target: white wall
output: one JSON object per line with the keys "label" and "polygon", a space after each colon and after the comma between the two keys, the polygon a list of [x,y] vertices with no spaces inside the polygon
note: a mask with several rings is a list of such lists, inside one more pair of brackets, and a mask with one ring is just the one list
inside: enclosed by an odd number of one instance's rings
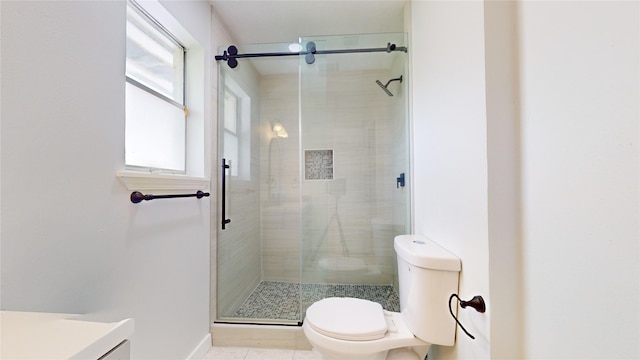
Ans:
{"label": "white wall", "polygon": [[640,357],[639,234],[639,91],[640,8],[638,2],[611,2],[522,2],[520,10],[520,35],[522,126],[521,134],[522,158],[522,205],[524,277],[525,355],[531,358],[583,358],[636,359]]}
{"label": "white wall", "polygon": [[460,291],[464,298],[481,293],[487,302],[488,312],[483,315],[461,310],[460,319],[477,338],[474,342],[460,332],[454,349],[438,348],[429,358],[639,358],[639,318],[639,165],[638,146],[639,50],[639,6],[637,2],[522,2],[516,3],[415,1],[411,3],[411,44],[413,92],[415,213],[416,233],[426,234],[461,257],[463,264]]}
{"label": "white wall", "polygon": [[424,235],[448,249],[462,259],[459,292],[461,297],[468,300],[475,295],[482,295],[489,305],[487,313],[480,314],[472,310],[459,310],[459,319],[477,339],[472,340],[459,330],[455,347],[435,347],[430,350],[430,358],[489,358],[491,301],[489,290],[488,248],[487,149],[487,129],[485,87],[484,23],[482,2],[436,2],[418,1],[411,4],[410,54],[412,63],[411,72],[413,104],[413,124],[414,176],[413,180],[415,233]]}
{"label": "white wall", "polygon": [[[2,105],[1,110],[2,218],[1,309],[81,313],[89,313],[104,319],[135,318],[136,331],[132,339],[132,359],[184,359],[208,336],[209,270],[209,202],[191,199],[159,200],[133,205],[128,192],[114,174],[124,166],[124,77],[126,5],[125,1],[57,2],[2,1]],[[209,4],[205,2],[186,2],[177,7],[172,3],[167,6],[209,53]],[[203,89],[208,99],[208,79]]]}
{"label": "white wall", "polygon": [[489,1],[484,3],[486,106],[487,112],[488,223],[489,237],[489,273],[491,308],[491,345],[490,354],[492,359],[505,359],[522,358],[523,319],[522,310],[522,259],[520,199],[520,143],[519,139],[520,113],[518,60],[517,1]]}

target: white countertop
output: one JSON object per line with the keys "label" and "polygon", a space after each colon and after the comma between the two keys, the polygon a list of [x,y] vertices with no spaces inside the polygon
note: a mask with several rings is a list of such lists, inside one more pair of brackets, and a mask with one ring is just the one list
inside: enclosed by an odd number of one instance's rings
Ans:
{"label": "white countertop", "polygon": [[130,338],[134,330],[134,319],[127,319],[116,322],[103,322],[82,320],[87,316],[76,314],[44,313],[32,312],[0,311],[0,359],[4,360],[23,359],[97,359],[126,339]]}

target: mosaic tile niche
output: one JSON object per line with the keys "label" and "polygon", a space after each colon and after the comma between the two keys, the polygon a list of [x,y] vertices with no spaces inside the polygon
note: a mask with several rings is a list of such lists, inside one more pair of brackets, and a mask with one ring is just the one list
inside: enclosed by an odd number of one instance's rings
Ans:
{"label": "mosaic tile niche", "polygon": [[305,180],[333,180],[333,150],[305,150]]}

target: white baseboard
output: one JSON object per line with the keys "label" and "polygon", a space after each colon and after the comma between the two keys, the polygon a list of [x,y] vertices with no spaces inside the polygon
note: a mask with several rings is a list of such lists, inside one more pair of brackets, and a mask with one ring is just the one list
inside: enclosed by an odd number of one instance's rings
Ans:
{"label": "white baseboard", "polygon": [[202,360],[206,354],[210,349],[212,346],[212,340],[211,335],[209,332],[204,338],[188,356],[185,360]]}

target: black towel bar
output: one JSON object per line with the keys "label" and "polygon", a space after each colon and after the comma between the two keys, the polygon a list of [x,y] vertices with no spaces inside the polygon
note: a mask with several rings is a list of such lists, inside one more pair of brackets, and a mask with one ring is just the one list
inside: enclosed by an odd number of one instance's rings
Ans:
{"label": "black towel bar", "polygon": [[199,190],[194,194],[184,194],[162,195],[142,194],[141,192],[135,191],[131,193],[130,199],[132,203],[138,203],[144,200],[162,199],[171,198],[197,197],[199,199],[203,197],[209,197],[210,193],[206,193]]}

